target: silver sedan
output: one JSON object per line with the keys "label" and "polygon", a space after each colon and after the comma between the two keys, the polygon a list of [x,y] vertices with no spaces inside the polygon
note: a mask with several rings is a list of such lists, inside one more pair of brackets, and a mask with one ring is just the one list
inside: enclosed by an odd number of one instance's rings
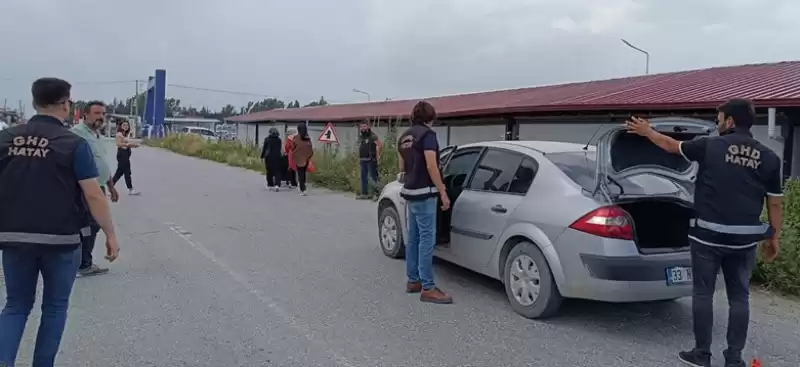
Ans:
{"label": "silver sedan", "polygon": [[[451,203],[451,211],[439,212],[435,256],[503,282],[512,308],[527,318],[543,318],[554,315],[565,297],[612,302],[633,302],[677,299],[691,294],[692,270],[688,246],[688,228],[693,217],[692,198],[697,165],[680,156],[664,152],[643,138],[628,133],[618,126],[605,133],[594,146],[544,141],[503,141],[475,143],[444,148],[440,151],[442,175]],[[394,181],[384,188],[379,199],[378,222],[381,247],[386,256],[403,258],[406,231],[405,201],[400,196],[401,182]],[[656,129],[682,140],[708,135],[716,129],[713,123],[697,119],[665,118],[650,121]]]}

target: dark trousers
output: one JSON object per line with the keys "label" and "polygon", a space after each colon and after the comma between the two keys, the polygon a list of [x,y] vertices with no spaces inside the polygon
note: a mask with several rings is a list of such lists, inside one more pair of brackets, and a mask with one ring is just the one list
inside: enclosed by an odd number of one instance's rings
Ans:
{"label": "dark trousers", "polygon": [[115,185],[118,182],[120,178],[124,177],[126,185],[129,190],[133,189],[132,180],[132,173],[131,168],[130,153],[125,154],[121,152],[117,154],[117,159],[118,163],[117,168],[112,180]]}
{"label": "dark trousers", "polygon": [[299,186],[300,191],[306,191],[307,168],[308,167],[297,167],[297,182]]}
{"label": "dark trousers", "polygon": [[379,181],[378,170],[378,164],[376,160],[360,160],[361,195],[368,195],[369,186],[371,182],[376,189]]}
{"label": "dark trousers", "polygon": [[81,256],[78,248],[56,249],[32,246],[5,248],[2,252],[3,271],[5,279],[6,295],[6,303],[0,315],[0,365],[14,365],[28,318],[35,302],[37,285],[40,273],[43,280],[42,313],[35,344],[32,366],[40,367],[49,367],[54,365],[54,361],[59,349],[66,322],[70,296]]}
{"label": "dark trousers", "polygon": [[277,162],[271,162],[265,161],[266,175],[267,185],[270,187],[276,186],[280,186],[282,178],[282,170],[280,166]]}
{"label": "dark trousers", "polygon": [[749,322],[749,290],[750,278],[755,262],[757,246],[745,249],[732,249],[705,245],[691,240],[691,253],[693,273],[693,288],[692,305],[695,340],[697,349],[706,353],[711,353],[713,321],[713,300],[718,271],[722,269],[729,306],[727,337],[728,348],[724,353],[726,360],[731,361],[739,361],[746,342]]}
{"label": "dark trousers", "polygon": [[79,269],[84,269],[88,268],[93,265],[93,258],[92,253],[94,249],[97,236],[99,232],[100,228],[98,224],[93,220],[90,226],[91,232],[90,236],[82,237],[81,250],[81,261]]}

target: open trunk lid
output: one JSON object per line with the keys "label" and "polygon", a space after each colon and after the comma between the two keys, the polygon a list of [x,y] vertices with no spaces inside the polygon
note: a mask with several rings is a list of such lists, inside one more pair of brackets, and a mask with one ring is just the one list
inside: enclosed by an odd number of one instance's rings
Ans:
{"label": "open trunk lid", "polygon": [[[666,152],[644,137],[628,133],[623,125],[610,130],[600,137],[597,144],[597,166],[595,182],[595,192],[600,191],[610,203],[626,195],[624,192],[615,193],[608,185],[619,185],[614,183],[636,176],[645,175],[657,176],[670,181],[676,186],[675,196],[691,200],[698,167],[697,163],[688,161],[682,155]],[[686,141],[711,135],[716,129],[716,125],[710,121],[691,118],[668,117],[649,120],[650,124],[656,131],[681,141]]]}

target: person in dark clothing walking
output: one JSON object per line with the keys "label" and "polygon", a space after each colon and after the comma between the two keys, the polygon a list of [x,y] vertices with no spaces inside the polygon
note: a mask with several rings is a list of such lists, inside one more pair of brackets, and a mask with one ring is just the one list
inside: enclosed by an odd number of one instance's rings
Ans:
{"label": "person in dark clothing walking", "polygon": [[[359,129],[359,157],[361,188],[361,194],[356,198],[361,199],[366,199],[370,198],[371,194],[377,196],[380,190],[379,186],[378,163],[382,149],[382,144],[378,136],[371,130],[369,121],[365,121],[360,124]],[[373,192],[369,192],[371,187]]]}
{"label": "person in dark clothing walking", "polygon": [[65,127],[62,122],[68,117],[71,106],[70,95],[71,86],[66,81],[54,78],[41,78],[32,84],[33,105],[37,113],[25,124],[0,131],[0,236],[4,281],[7,295],[5,305],[0,316],[0,366],[14,366],[28,318],[36,300],[37,285],[40,273],[43,281],[42,314],[31,365],[35,367],[53,367],[59,350],[66,322],[70,296],[81,258],[81,237],[89,235],[90,216],[95,219],[106,235],[106,259],[113,262],[117,258],[119,249],[107,199],[98,182],[99,174],[88,142]]}
{"label": "person in dark clothing walking", "polygon": [[268,137],[264,141],[262,149],[261,158],[265,161],[267,188],[268,190],[279,191],[283,175],[284,164],[282,151],[283,147],[279,132],[277,128],[270,128]]}
{"label": "person in dark clothing walking", "polygon": [[426,101],[421,101],[414,106],[411,115],[412,126],[399,137],[398,144],[399,162],[403,184],[401,195],[406,201],[406,211],[408,227],[408,239],[406,243],[406,272],[407,280],[406,293],[420,293],[420,301],[442,304],[452,303],[452,297],[437,288],[434,280],[433,263],[433,255],[436,238],[437,197],[441,200],[443,212],[450,209],[450,202],[439,169],[439,148],[436,133],[430,128],[437,117],[434,107]]}
{"label": "person in dark clothing walking", "polygon": [[[718,108],[717,125],[720,136],[686,141],[679,141],[655,131],[646,120],[634,118],[626,124],[629,132],[645,137],[664,150],[700,164],[695,184],[694,203],[696,218],[690,225],[689,238],[692,259],[693,287],[692,305],[695,341],[695,349],[679,352],[679,359],[690,366],[707,367],[711,365],[711,354],[713,319],[713,300],[718,271],[722,269],[729,306],[727,340],[728,348],[724,351],[725,367],[746,367],[741,355],[747,340],[749,318],[749,282],[755,262],[757,245],[761,243],[765,261],[772,261],[777,257],[782,218],[782,191],[781,160],[774,152],[755,139],[750,131],[755,119],[755,111],[751,101],[743,99],[731,99]],[[766,201],[769,224],[762,223],[760,218]]]}
{"label": "person in dark clothing walking", "polygon": [[116,155],[118,164],[116,171],[113,177],[113,183],[115,184],[124,176],[126,185],[129,191],[129,195],[138,195],[141,193],[133,188],[132,180],[131,159],[131,149],[139,146],[128,141],[132,135],[129,122],[123,120],[118,126],[116,135],[117,155]]}

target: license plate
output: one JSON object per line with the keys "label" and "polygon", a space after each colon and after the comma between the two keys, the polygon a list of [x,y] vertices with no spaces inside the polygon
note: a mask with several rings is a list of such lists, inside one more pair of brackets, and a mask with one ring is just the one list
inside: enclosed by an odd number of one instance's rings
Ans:
{"label": "license plate", "polygon": [[691,283],[693,279],[692,268],[690,267],[672,267],[666,269],[666,277],[667,285],[679,285],[684,284]]}

